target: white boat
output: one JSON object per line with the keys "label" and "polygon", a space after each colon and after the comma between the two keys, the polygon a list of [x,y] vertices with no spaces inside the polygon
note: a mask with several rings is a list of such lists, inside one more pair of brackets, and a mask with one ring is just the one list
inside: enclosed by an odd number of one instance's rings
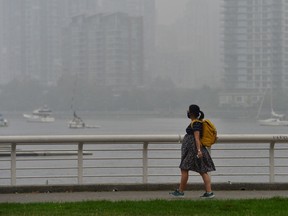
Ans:
{"label": "white boat", "polygon": [[7,127],[8,125],[8,120],[4,118],[2,114],[0,114],[0,127]]}
{"label": "white boat", "polygon": [[258,120],[259,124],[262,126],[288,126],[288,121],[286,120],[282,120],[279,118],[267,118],[269,119]]}
{"label": "white boat", "polygon": [[[270,114],[271,116],[265,119],[258,119],[258,121],[259,125],[264,126],[288,126],[288,120],[285,119],[285,115],[283,114],[279,114],[274,111],[272,101],[272,91],[270,88],[270,108],[271,112]],[[257,116],[259,117],[263,104],[265,97],[266,93],[267,95],[267,89],[263,97],[263,99],[260,105]]]}
{"label": "white boat", "polygon": [[77,129],[86,128],[99,128],[102,126],[98,125],[88,125],[78,116],[77,116],[75,111],[74,110],[73,118],[72,120],[68,122],[68,127],[71,128]]}
{"label": "white boat", "polygon": [[28,122],[40,122],[47,123],[54,122],[55,120],[55,118],[51,116],[52,112],[47,106],[45,106],[38,109],[36,109],[31,113],[33,114],[23,114],[23,117],[27,119]]}
{"label": "white boat", "polygon": [[85,128],[85,123],[81,118],[76,115],[76,112],[74,112],[74,116],[72,120],[68,122],[68,127],[71,128]]}

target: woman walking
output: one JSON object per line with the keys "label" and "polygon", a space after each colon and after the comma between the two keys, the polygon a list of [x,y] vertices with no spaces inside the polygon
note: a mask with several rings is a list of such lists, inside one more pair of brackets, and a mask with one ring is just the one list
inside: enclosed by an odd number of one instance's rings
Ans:
{"label": "woman walking", "polygon": [[[204,113],[200,109],[198,105],[193,104],[189,106],[189,110],[187,112],[187,118],[191,119],[191,123],[186,129],[186,134],[183,139],[181,150],[181,162],[179,167],[181,170],[181,179],[180,184],[178,189],[170,193],[172,196],[179,197],[184,197],[184,191],[185,191],[189,176],[189,170],[194,171],[200,174],[203,180],[206,192],[200,198],[212,198],[215,196],[211,188],[211,180],[208,172],[216,170],[212,159],[207,149],[201,143],[200,139],[202,135],[202,121],[204,117]],[[201,121],[194,121],[199,120]]]}

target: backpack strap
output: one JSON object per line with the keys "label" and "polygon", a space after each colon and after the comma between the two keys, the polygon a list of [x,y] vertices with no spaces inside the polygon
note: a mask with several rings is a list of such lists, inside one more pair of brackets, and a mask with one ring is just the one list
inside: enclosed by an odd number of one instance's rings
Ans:
{"label": "backpack strap", "polygon": [[193,127],[193,125],[195,122],[199,122],[203,123],[203,121],[198,119],[196,119],[191,122],[191,127]]}

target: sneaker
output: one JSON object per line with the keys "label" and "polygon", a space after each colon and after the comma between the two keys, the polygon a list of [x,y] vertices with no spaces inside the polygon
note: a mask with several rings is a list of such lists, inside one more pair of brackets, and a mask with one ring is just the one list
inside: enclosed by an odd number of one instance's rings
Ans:
{"label": "sneaker", "polygon": [[169,194],[175,197],[184,197],[184,192],[180,192],[178,189],[173,192],[170,192]]}
{"label": "sneaker", "polygon": [[206,192],[201,196],[200,197],[202,198],[211,199],[215,197],[214,193],[212,192]]}

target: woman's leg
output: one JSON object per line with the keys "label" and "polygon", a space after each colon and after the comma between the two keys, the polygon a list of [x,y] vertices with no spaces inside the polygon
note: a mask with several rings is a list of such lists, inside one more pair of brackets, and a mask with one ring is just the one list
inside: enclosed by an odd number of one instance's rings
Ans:
{"label": "woman's leg", "polygon": [[200,174],[202,177],[205,187],[206,192],[212,192],[211,185],[211,181],[210,177],[208,173],[200,173]]}
{"label": "woman's leg", "polygon": [[186,187],[188,180],[189,176],[189,172],[190,171],[186,170],[181,169],[181,179],[179,189],[180,192],[185,192],[183,191],[187,188]]}

